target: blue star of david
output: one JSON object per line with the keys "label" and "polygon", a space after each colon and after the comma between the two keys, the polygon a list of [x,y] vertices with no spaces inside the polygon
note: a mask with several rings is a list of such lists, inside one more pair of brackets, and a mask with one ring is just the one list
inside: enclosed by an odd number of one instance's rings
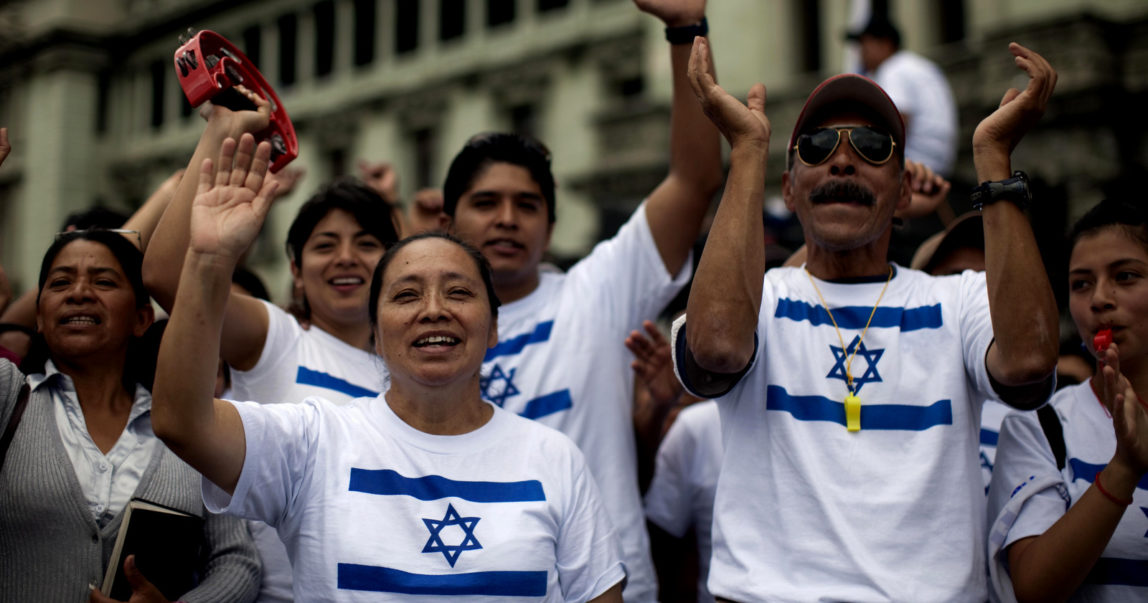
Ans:
{"label": "blue star of david", "polygon": [[[441,552],[451,567],[454,567],[461,553],[468,550],[478,550],[483,548],[474,535],[474,529],[480,518],[476,517],[461,517],[451,504],[449,504],[443,520],[421,518],[430,532],[428,540],[421,553],[430,553]],[[441,537],[441,531],[447,526],[459,526],[465,535],[460,544],[455,545],[445,545]]]}
{"label": "blue star of david", "polygon": [[[515,368],[510,369],[509,373],[505,373],[500,366],[496,364],[489,375],[484,377],[480,377],[480,388],[482,391],[482,397],[499,406],[503,407],[507,398],[514,396],[520,393],[513,382],[516,372]],[[504,383],[500,390],[493,386],[500,382]]]}
{"label": "blue star of david", "polygon": [[885,350],[881,349],[869,350],[860,340],[860,336],[856,336],[845,350],[836,346],[829,345],[835,359],[835,364],[826,376],[848,382],[846,374],[846,361],[856,348],[856,354],[853,359],[852,370],[856,373],[859,358],[863,358],[868,366],[862,375],[853,377],[854,393],[859,393],[865,383],[883,381],[877,370],[877,365]]}

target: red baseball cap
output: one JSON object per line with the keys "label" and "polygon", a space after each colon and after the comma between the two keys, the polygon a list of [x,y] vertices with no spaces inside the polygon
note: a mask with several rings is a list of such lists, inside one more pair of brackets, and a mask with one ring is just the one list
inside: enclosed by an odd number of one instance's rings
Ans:
{"label": "red baseball cap", "polygon": [[884,90],[869,78],[855,74],[842,74],[826,79],[810,94],[797,119],[786,150],[787,170],[790,166],[790,158],[798,136],[811,127],[820,123],[835,112],[846,111],[861,113],[871,120],[873,124],[889,132],[893,137],[896,144],[895,152],[900,156],[904,155],[905,129],[904,120],[893,102]]}

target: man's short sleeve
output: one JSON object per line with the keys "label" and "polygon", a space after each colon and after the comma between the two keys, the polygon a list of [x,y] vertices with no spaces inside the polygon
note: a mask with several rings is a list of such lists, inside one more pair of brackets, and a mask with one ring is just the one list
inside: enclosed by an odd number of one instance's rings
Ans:
{"label": "man's short sleeve", "polygon": [[687,316],[683,315],[674,321],[671,331],[671,350],[675,374],[686,390],[692,395],[703,398],[717,398],[730,392],[751,369],[756,363],[758,355],[758,335],[754,333],[754,350],[748,365],[736,374],[721,374],[708,371],[697,365],[693,358],[688,345],[685,328]]}

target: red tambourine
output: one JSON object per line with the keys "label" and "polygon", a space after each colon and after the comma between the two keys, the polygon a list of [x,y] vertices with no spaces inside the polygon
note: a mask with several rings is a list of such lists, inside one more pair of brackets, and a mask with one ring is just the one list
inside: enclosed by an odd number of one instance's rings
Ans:
{"label": "red tambourine", "polygon": [[235,46],[219,34],[206,29],[195,34],[175,51],[174,62],[180,84],[191,106],[196,107],[209,100],[216,104],[235,110],[248,110],[254,108],[249,100],[232,88],[238,83],[269,101],[271,113],[269,127],[255,136],[257,141],[268,140],[271,144],[271,172],[277,172],[298,156],[298,142],[292,122],[275,92],[253,63]]}

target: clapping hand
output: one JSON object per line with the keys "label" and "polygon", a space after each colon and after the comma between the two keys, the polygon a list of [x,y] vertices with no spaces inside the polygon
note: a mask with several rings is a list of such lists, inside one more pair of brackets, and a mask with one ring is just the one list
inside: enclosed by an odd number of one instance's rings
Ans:
{"label": "clapping hand", "polygon": [[1101,356],[1102,386],[1099,393],[1108,408],[1112,409],[1113,426],[1117,443],[1113,462],[1122,464],[1136,475],[1141,476],[1148,472],[1148,406],[1141,400],[1128,379],[1120,373],[1120,369],[1118,344],[1112,342]]}
{"label": "clapping hand", "polygon": [[936,173],[926,165],[906,159],[905,164],[905,171],[909,173],[912,196],[909,207],[896,213],[898,217],[908,219],[926,216],[936,211],[939,206],[944,203],[951,188],[951,183]]}
{"label": "clapping hand", "polygon": [[625,346],[634,354],[635,358],[631,365],[635,373],[647,387],[655,404],[675,404],[684,390],[673,371],[670,345],[654,323],[648,320],[642,324],[648,336],[636,330],[632,331],[625,341]]}
{"label": "clapping hand", "polygon": [[688,72],[691,85],[705,113],[734,149],[744,144],[757,146],[764,150],[768,149],[771,130],[770,122],[764,113],[766,90],[763,84],[757,83],[749,90],[746,104],[742,103],[719,86],[716,82],[708,41],[703,38],[696,38],[689,61]]}
{"label": "clapping hand", "polygon": [[997,110],[980,122],[973,135],[974,160],[983,155],[995,161],[1007,158],[1019,142],[1043,114],[1057,81],[1057,74],[1048,61],[1035,52],[1016,43],[1012,43],[1008,46],[1017,66],[1029,75],[1029,83],[1023,92],[1012,87],[1005,93]]}

